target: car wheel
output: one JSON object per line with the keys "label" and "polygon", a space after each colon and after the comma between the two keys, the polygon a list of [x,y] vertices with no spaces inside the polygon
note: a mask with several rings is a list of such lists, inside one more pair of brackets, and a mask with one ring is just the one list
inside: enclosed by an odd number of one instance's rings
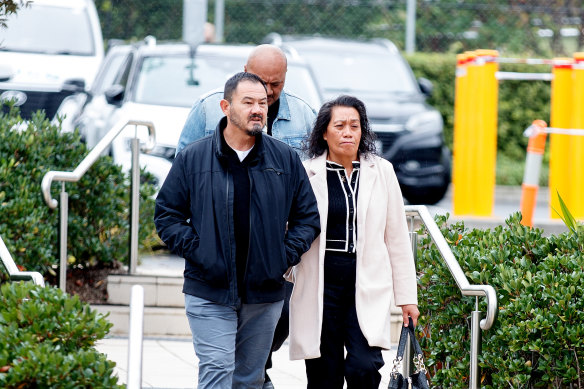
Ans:
{"label": "car wheel", "polygon": [[442,200],[449,186],[448,180],[444,185],[435,187],[428,187],[423,189],[419,188],[411,187],[402,187],[402,194],[409,204],[414,205],[433,205],[437,203]]}
{"label": "car wheel", "polygon": [[442,163],[445,169],[446,173],[443,179],[442,185],[422,188],[418,187],[410,187],[403,185],[401,185],[402,194],[409,204],[416,205],[434,205],[444,198],[449,186],[451,179],[450,171],[451,167],[451,157],[450,152],[447,147],[443,147],[442,154]]}

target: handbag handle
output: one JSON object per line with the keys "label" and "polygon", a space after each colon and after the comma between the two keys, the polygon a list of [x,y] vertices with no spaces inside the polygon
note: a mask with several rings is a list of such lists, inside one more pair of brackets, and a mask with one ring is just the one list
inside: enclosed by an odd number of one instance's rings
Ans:
{"label": "handbag handle", "polygon": [[409,326],[402,325],[402,329],[401,333],[396,357],[394,360],[394,365],[392,370],[392,374],[399,372],[403,360],[403,356],[405,351],[405,347],[409,337],[414,349],[414,354],[413,360],[416,367],[416,373],[422,371],[426,371],[423,357],[423,353],[420,346],[418,341],[415,335],[415,328],[413,321],[411,317],[409,317]]}

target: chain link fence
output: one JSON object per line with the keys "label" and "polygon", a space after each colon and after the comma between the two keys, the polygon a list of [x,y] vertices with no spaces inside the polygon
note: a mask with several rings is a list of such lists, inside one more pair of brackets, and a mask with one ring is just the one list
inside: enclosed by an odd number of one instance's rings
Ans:
{"label": "chain link fence", "polygon": [[[481,48],[498,50],[504,55],[516,55],[545,57],[570,56],[575,52],[584,49],[584,8],[581,0],[478,0],[474,1],[450,0],[420,0],[411,2],[416,5],[415,30],[415,50],[421,52],[442,52],[455,53]],[[315,35],[352,38],[382,37],[390,39],[401,49],[405,48],[408,0],[223,0],[224,10],[223,41],[231,43],[258,43],[270,32],[299,35]],[[148,35],[154,35],[160,40],[180,40],[182,35],[183,0],[95,0],[101,19],[105,39],[139,40]],[[216,0],[208,0],[208,21],[214,23]]]}

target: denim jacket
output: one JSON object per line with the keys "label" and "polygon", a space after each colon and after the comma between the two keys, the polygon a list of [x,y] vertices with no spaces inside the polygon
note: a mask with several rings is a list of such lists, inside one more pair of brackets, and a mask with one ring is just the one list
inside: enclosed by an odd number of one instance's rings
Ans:
{"label": "denim jacket", "polygon": [[[301,155],[302,144],[311,132],[316,113],[304,100],[293,94],[283,91],[280,96],[280,100],[278,114],[272,125],[272,136],[289,145]],[[212,134],[220,120],[224,115],[220,107],[220,102],[223,97],[223,90],[217,89],[201,97],[193,106],[188,116],[177,145],[176,154],[180,152],[185,146],[205,136]]]}

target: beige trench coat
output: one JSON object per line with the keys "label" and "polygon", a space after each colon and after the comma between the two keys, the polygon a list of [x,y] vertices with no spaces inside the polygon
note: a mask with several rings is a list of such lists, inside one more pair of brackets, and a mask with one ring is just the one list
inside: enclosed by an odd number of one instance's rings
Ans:
{"label": "beige trench coat", "polygon": [[[393,293],[396,305],[417,304],[417,288],[414,261],[410,243],[402,196],[393,167],[389,161],[376,156],[369,156],[367,160],[361,157],[359,189],[357,207],[357,231],[356,310],[360,327],[370,346],[375,346],[390,349],[390,301]],[[321,234],[303,256],[300,263],[292,269],[288,277],[295,284],[290,302],[290,356],[291,360],[320,358],[320,341],[323,313],[323,273],[328,205],[328,192],[326,180],[326,152],[323,155],[304,162],[313,189],[317,200],[321,223]]]}

